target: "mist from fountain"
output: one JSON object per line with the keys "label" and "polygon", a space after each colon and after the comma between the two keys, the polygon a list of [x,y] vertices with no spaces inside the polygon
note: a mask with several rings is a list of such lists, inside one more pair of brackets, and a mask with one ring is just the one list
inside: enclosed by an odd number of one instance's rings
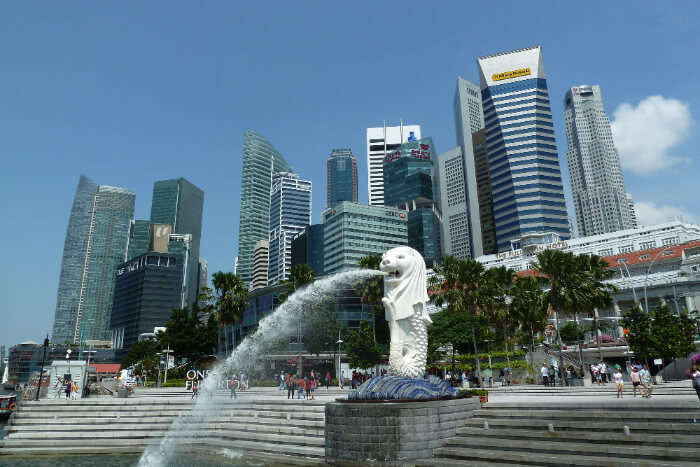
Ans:
{"label": "mist from fountain", "polygon": [[[320,303],[333,297],[333,293],[342,286],[375,276],[383,273],[377,270],[359,269],[340,273],[318,280],[299,290],[293,294],[271,314],[265,317],[260,321],[256,330],[252,335],[246,337],[227,359],[216,366],[201,383],[199,395],[191,410],[182,414],[174,421],[160,443],[151,445],[145,450],[138,463],[138,467],[164,467],[172,464],[173,457],[177,452],[178,446],[183,442],[190,442],[199,436],[199,427],[216,409],[217,401],[214,397],[222,377],[231,371],[253,367],[258,356],[264,354],[264,347],[294,332],[297,322],[303,316],[307,316],[312,309],[311,305]],[[228,454],[235,455],[234,450]]]}

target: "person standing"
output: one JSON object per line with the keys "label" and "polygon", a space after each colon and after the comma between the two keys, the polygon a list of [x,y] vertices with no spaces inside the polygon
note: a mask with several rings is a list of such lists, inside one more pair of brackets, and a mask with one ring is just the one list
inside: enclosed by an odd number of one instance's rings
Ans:
{"label": "person standing", "polygon": [[557,368],[552,364],[549,369],[549,378],[550,386],[555,387],[556,387],[557,379]]}
{"label": "person standing", "polygon": [[287,389],[287,395],[288,399],[294,399],[294,395],[296,388],[296,379],[294,375],[292,375],[292,376],[288,378]]}
{"label": "person standing", "polygon": [[285,386],[285,376],[283,371],[281,371],[279,377],[279,390],[284,390]]}
{"label": "person standing", "polygon": [[192,392],[191,399],[194,399],[198,394],[198,380],[195,379],[193,382],[192,387]]}
{"label": "person standing", "polygon": [[697,365],[693,365],[690,374],[690,376],[692,379],[693,388],[695,389],[699,400],[700,400],[700,370],[699,370]]}
{"label": "person standing", "polygon": [[67,380],[65,384],[65,388],[64,389],[66,397],[66,399],[70,400],[70,397],[72,389],[72,382],[69,380]]}
{"label": "person standing", "polygon": [[608,374],[606,364],[602,360],[599,366],[599,375],[600,373],[602,383],[605,384],[608,382]]}
{"label": "person standing", "polygon": [[309,380],[310,390],[310,400],[315,400],[315,396],[314,392],[316,387],[316,382],[315,373],[312,369],[311,375]]}
{"label": "person standing", "polygon": [[614,381],[617,387],[617,398],[622,398],[623,396],[623,391],[624,383],[622,374],[620,370],[620,366],[616,364],[615,368],[616,370],[613,377],[614,377]]}
{"label": "person standing", "polygon": [[329,370],[327,370],[325,376],[325,383],[327,391],[329,390],[331,375]]}
{"label": "person standing", "polygon": [[633,388],[633,397],[637,398],[636,397],[638,388],[641,396],[645,396],[641,385],[642,382],[638,367],[634,366],[630,374],[630,378],[632,382]]}
{"label": "person standing", "polygon": [[541,370],[541,374],[543,382],[543,384],[545,387],[549,386],[549,370],[546,363],[543,363]]}
{"label": "person standing", "polygon": [[653,389],[652,383],[652,379],[650,373],[648,369],[648,365],[644,364],[643,368],[640,372],[641,382],[645,392],[644,397],[651,398],[651,394]]}

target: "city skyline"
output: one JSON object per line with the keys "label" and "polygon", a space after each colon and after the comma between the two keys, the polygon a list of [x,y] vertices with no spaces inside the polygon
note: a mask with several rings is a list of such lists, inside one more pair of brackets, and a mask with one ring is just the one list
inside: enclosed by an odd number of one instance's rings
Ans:
{"label": "city skyline", "polygon": [[[384,121],[419,124],[443,152],[454,142],[454,118],[451,105],[457,75],[477,83],[476,57],[541,43],[544,49],[555,131],[566,190],[569,183],[563,160],[565,134],[561,95],[577,83],[598,83],[603,87],[628,191],[635,197],[640,225],[680,215],[697,222],[698,212],[690,192],[697,168],[693,161],[698,135],[692,122],[700,103],[695,88],[696,65],[686,58],[699,44],[692,19],[650,3],[638,10],[600,4],[607,13],[593,22],[571,17],[561,5],[550,5],[543,16],[519,7],[494,6],[493,15],[503,15],[508,32],[494,35],[486,23],[464,33],[455,14],[439,13],[424,25],[427,34],[408,39],[406,46],[392,52],[392,61],[431,60],[430,67],[396,75],[366,74],[366,69],[385,56],[371,56],[372,40],[356,35],[357,22],[377,28],[392,8],[380,5],[378,15],[367,20],[358,10],[319,8],[314,15],[329,19],[320,22],[287,5],[265,14],[281,30],[268,38],[248,25],[233,31],[227,26],[235,8],[223,5],[194,13],[174,6],[165,19],[159,5],[144,6],[141,16],[126,33],[120,24],[132,16],[127,8],[92,5],[82,11],[49,6],[39,19],[24,5],[12,5],[6,15],[13,19],[3,33],[14,46],[5,51],[5,88],[0,92],[9,117],[4,125],[2,199],[17,200],[3,206],[4,217],[23,227],[3,232],[4,245],[11,245],[12,270],[3,274],[3,313],[22,315],[12,333],[0,333],[1,343],[40,339],[50,328],[60,266],[61,249],[77,175],[84,171],[102,183],[126,187],[137,194],[135,219],[147,219],[153,180],[184,176],[206,192],[201,253],[212,271],[231,270],[237,251],[242,135],[250,127],[267,137],[301,175],[315,182],[313,222],[317,222],[325,200],[325,160],[331,147],[350,147],[358,160],[359,202],[367,203],[365,130]],[[575,28],[591,36],[586,48],[570,54],[580,36],[569,36]],[[285,87],[278,86],[278,76],[268,70],[284,65],[290,78]],[[650,34],[640,35],[618,27],[621,18]],[[29,292],[27,277],[36,277],[43,288]],[[40,49],[30,38],[53,37]],[[248,4],[235,14],[261,14]],[[653,138],[660,126],[668,129],[663,138]],[[416,11],[406,13],[410,18],[425,19]],[[245,39],[247,48],[229,47]],[[180,37],[191,45],[183,48]]]}

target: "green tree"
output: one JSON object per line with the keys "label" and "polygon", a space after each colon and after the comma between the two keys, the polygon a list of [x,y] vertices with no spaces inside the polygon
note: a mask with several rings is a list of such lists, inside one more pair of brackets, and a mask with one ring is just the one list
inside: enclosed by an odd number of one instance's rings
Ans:
{"label": "green tree", "polygon": [[317,356],[322,352],[334,349],[341,327],[335,307],[335,303],[330,301],[326,301],[321,303],[311,305],[311,311],[308,319],[304,321],[303,341],[308,352]]}
{"label": "green tree", "polygon": [[509,339],[517,326],[515,315],[511,313],[509,305],[512,299],[509,294],[515,280],[516,275],[514,271],[502,266],[486,270],[486,287],[489,291],[491,297],[486,306],[488,321],[503,333],[506,358],[509,369],[511,365],[508,346]]}
{"label": "green tree", "polygon": [[583,340],[586,333],[586,329],[574,321],[569,321],[560,329],[560,333],[563,341],[568,344],[574,344],[579,343]]}
{"label": "green tree", "polygon": [[[232,273],[219,271],[214,273],[212,277],[212,282],[216,295],[215,307],[217,314],[218,322],[223,329],[228,325],[232,325],[241,321],[245,310],[247,308],[249,301],[248,291],[239,277]],[[229,347],[227,342],[224,351],[228,353]],[[219,343],[221,340],[221,328],[219,331]]]}
{"label": "green tree", "polygon": [[[472,259],[458,259],[451,256],[445,256],[441,264],[434,266],[435,275],[430,278],[430,292],[433,302],[439,306],[445,305],[454,313],[462,314],[472,321],[476,319],[481,315],[494,299],[489,284],[489,279],[482,264]],[[475,359],[475,366],[480,377],[481,373],[476,337],[475,327],[473,325],[471,330]]]}
{"label": "green tree", "polygon": [[[376,342],[383,346],[388,347],[390,340],[390,335],[388,323],[385,316],[385,311],[382,304],[382,300],[384,293],[382,276],[376,276],[362,281],[359,290],[362,303],[371,307],[374,324],[374,335]],[[377,255],[369,255],[361,258],[358,263],[361,268],[367,269],[380,270],[381,256]]]}
{"label": "green tree", "polygon": [[428,328],[428,364],[442,359],[442,354],[438,349],[443,346],[452,345],[452,370],[454,373],[455,367],[455,352],[464,353],[468,352],[468,348],[472,343],[472,322],[468,315],[456,313],[448,308],[447,308],[431,315],[432,323]]}
{"label": "green tree", "polygon": [[654,355],[662,358],[665,363],[677,358],[684,357],[695,351],[694,339],[697,326],[697,322],[684,311],[678,315],[674,314],[666,304],[661,304],[654,308],[651,319],[650,332]]}
{"label": "green tree", "polygon": [[637,305],[624,313],[621,324],[627,331],[625,338],[628,346],[638,359],[643,360],[648,364],[650,357],[652,357],[654,352],[654,344],[651,333],[651,319],[649,315],[643,311],[641,307]]}
{"label": "green tree", "polygon": [[127,353],[122,357],[121,368],[127,368],[131,366],[136,365],[148,359],[152,359],[156,357],[156,353],[160,351],[161,345],[158,339],[149,339],[140,341],[131,346]]}
{"label": "green tree", "polygon": [[159,340],[162,348],[169,346],[177,358],[185,358],[191,361],[195,362],[204,357],[210,355],[216,346],[219,328],[215,319],[211,316],[204,320],[200,321],[198,307],[195,305],[192,310],[185,308],[175,309],[171,314],[170,318],[166,324],[166,331],[159,334]]}
{"label": "green tree", "polygon": [[[544,330],[547,323],[547,313],[548,303],[546,294],[542,287],[544,279],[540,277],[532,276],[524,276],[518,278],[511,289],[512,302],[510,308],[511,311],[522,332],[528,335],[531,349],[531,356],[534,352],[535,342],[535,335]],[[534,368],[534,363],[531,358],[530,366],[533,376],[536,375]]]}
{"label": "green tree", "polygon": [[374,340],[372,329],[370,325],[366,322],[362,322],[359,330],[352,330],[348,332],[346,343],[346,353],[350,360],[350,366],[354,368],[368,369],[378,364],[381,360],[382,353],[381,350]]}

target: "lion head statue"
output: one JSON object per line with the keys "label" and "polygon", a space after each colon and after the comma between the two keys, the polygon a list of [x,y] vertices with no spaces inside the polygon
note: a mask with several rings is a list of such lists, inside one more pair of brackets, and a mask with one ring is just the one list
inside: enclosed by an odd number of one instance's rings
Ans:
{"label": "lion head statue", "polygon": [[384,279],[384,291],[385,297],[394,302],[397,312],[395,319],[403,319],[408,317],[414,312],[413,305],[420,303],[424,303],[428,301],[426,278],[426,266],[423,258],[419,252],[407,246],[400,246],[387,251],[382,257],[380,268],[385,274]]}

